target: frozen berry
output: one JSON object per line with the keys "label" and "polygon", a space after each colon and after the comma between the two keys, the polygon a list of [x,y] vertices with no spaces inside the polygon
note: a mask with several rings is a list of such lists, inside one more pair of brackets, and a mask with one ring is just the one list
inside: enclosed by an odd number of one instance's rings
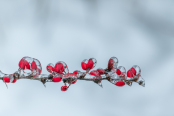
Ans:
{"label": "frozen berry", "polygon": [[86,59],[81,62],[81,66],[83,70],[87,70],[88,66],[87,67],[88,60]]}
{"label": "frozen berry", "polygon": [[114,84],[117,86],[121,87],[125,85],[126,84],[122,81],[118,81]]}
{"label": "frozen berry", "polygon": [[90,58],[88,61],[87,65],[89,70],[93,69],[97,63],[97,60],[94,58]]}
{"label": "frozen berry", "polygon": [[31,64],[31,69],[37,69],[37,66],[35,61],[34,60]]}
{"label": "frozen berry", "polygon": [[61,81],[61,77],[53,77],[52,81],[55,82],[60,82]]}
{"label": "frozen berry", "polygon": [[100,73],[96,70],[91,71],[89,74],[95,76],[100,76]]}
{"label": "frozen berry", "polygon": [[76,70],[77,71],[72,72],[77,75],[80,71]]}
{"label": "frozen berry", "polygon": [[18,80],[15,79],[11,82],[14,83]]}
{"label": "frozen berry", "polygon": [[25,64],[24,60],[20,60],[19,64],[18,64],[21,69],[25,69]]}
{"label": "frozen berry", "polygon": [[136,71],[135,68],[131,67],[133,68],[130,69],[134,75],[136,75]]}
{"label": "frozen berry", "polygon": [[52,73],[54,70],[54,65],[51,63],[49,63],[46,68],[48,72]]}
{"label": "frozen berry", "polygon": [[97,69],[97,71],[101,74],[99,75],[105,74],[105,70],[101,69]]}
{"label": "frozen berry", "polygon": [[116,71],[117,75],[121,75],[121,73],[120,69],[116,69],[118,70]]}
{"label": "frozen berry", "polygon": [[72,84],[74,84],[78,81],[76,80],[71,83]]}
{"label": "frozen berry", "polygon": [[[69,71],[68,72],[68,68],[66,64],[67,63],[65,63],[61,61],[60,61],[58,62],[57,62],[54,68],[54,71],[58,73],[64,73],[64,72],[68,73]],[[66,69],[66,70],[65,71],[65,69]]]}
{"label": "frozen berry", "polygon": [[87,65],[89,69],[92,69],[94,64],[94,62],[90,59],[89,58],[88,63]]}
{"label": "frozen berry", "polygon": [[134,76],[131,70],[128,70],[127,73],[127,77],[133,78],[132,77]]}
{"label": "frozen berry", "polygon": [[5,83],[9,83],[10,82],[10,78],[8,77],[4,77],[3,80]]}
{"label": "frozen berry", "polygon": [[116,57],[112,57],[109,59],[108,66],[108,70],[111,71],[114,67],[116,69],[117,68],[118,60]]}
{"label": "frozen berry", "polygon": [[67,91],[68,87],[67,89],[67,86],[62,86],[61,89],[61,91]]}

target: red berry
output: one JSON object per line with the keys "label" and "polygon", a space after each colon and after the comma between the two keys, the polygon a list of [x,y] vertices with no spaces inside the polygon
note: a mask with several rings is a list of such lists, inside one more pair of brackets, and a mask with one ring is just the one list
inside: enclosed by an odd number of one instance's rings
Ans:
{"label": "red berry", "polygon": [[72,84],[74,84],[78,81],[76,80],[71,83]]}
{"label": "red berry", "polygon": [[61,77],[53,77],[52,81],[55,82],[60,82],[61,81]]}
{"label": "red berry", "polygon": [[95,76],[100,76],[100,73],[96,70],[91,71],[89,74]]}
{"label": "red berry", "polygon": [[52,73],[54,70],[54,65],[51,63],[49,63],[46,68],[48,72]]}
{"label": "red berry", "polygon": [[81,66],[83,70],[87,70],[87,64],[83,62],[82,61]]}
{"label": "red berry", "polygon": [[64,73],[62,71],[61,73],[57,73],[63,75]]}
{"label": "red berry", "polygon": [[15,78],[12,83],[15,83],[17,80]]}
{"label": "red berry", "polygon": [[10,81],[11,80],[7,77],[4,77],[3,80],[5,83],[9,83]]}
{"label": "red berry", "polygon": [[112,57],[109,59],[108,65],[108,69],[110,72],[113,68],[116,69],[117,68],[118,60],[116,57]]}
{"label": "red berry", "polygon": [[99,75],[105,74],[105,70],[101,69],[97,69],[97,71],[101,74]]}
{"label": "red berry", "polygon": [[26,69],[30,69],[30,65],[26,60],[24,61]]}
{"label": "red berry", "polygon": [[125,85],[126,84],[122,81],[118,81],[114,84],[117,86],[121,87]]}
{"label": "red berry", "polygon": [[81,72],[77,70],[73,72],[73,73],[77,75],[79,73],[77,72]]}
{"label": "red berry", "polygon": [[130,69],[134,75],[139,76],[141,75],[141,69],[138,65],[134,65],[134,67],[133,65],[131,69]]}
{"label": "red berry", "polygon": [[133,68],[130,69],[134,75],[136,75],[136,71],[135,68],[131,67]]}
{"label": "red berry", "polygon": [[121,75],[121,73],[120,69],[116,69],[118,70],[116,71],[117,75]]}
{"label": "red berry", "polygon": [[63,73],[65,69],[64,68],[63,64],[59,62],[55,65],[54,70],[55,72],[59,73]]}
{"label": "red berry", "polygon": [[25,64],[24,60],[20,60],[19,64],[18,64],[21,69],[25,69]]}
{"label": "red berry", "polygon": [[91,69],[93,68],[94,62],[90,59],[89,58],[87,65],[88,68]]}
{"label": "red berry", "polygon": [[51,66],[47,66],[46,68],[48,72],[53,73],[51,72],[55,69]]}
{"label": "red berry", "polygon": [[133,76],[133,74],[131,70],[128,70],[127,73],[127,77],[128,77],[132,78]]}
{"label": "red berry", "polygon": [[37,69],[37,66],[35,61],[34,60],[31,64],[31,69]]}
{"label": "red berry", "polygon": [[108,70],[112,70],[114,63],[115,63],[114,60],[110,59],[108,63]]}
{"label": "red berry", "polygon": [[82,61],[81,66],[83,70],[90,70],[95,67],[96,63],[97,63],[96,59],[92,58],[91,58],[88,60],[86,59]]}
{"label": "red berry", "polygon": [[67,86],[62,86],[61,89],[61,91],[66,91],[68,89]]}

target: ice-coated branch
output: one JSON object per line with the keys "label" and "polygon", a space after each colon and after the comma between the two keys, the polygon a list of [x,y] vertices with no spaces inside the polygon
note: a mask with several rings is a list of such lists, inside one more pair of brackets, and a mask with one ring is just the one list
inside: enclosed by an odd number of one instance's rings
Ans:
{"label": "ice-coated branch", "polygon": [[91,70],[96,66],[97,60],[93,58],[91,58],[88,60],[86,59],[81,62],[81,66],[84,71],[84,72],[77,70],[72,73],[70,73],[68,67],[66,63],[61,61],[58,62],[54,65],[51,63],[48,64],[46,68],[47,70],[50,74],[41,74],[42,70],[42,68],[41,63],[37,59],[29,57],[24,57],[20,60],[19,65],[19,70],[12,74],[8,74],[2,73],[0,70],[0,79],[5,83],[14,83],[18,80],[22,79],[26,79],[37,80],[41,82],[45,85],[45,83],[50,82],[59,82],[63,81],[64,85],[61,88],[62,91],[66,91],[70,86],[74,84],[79,80],[91,81],[97,84],[102,87],[102,81],[106,80],[115,85],[121,87],[125,85],[132,86],[132,83],[135,82],[144,87],[145,86],[145,82],[143,78],[141,76],[141,70],[139,66],[136,65],[132,66],[126,73],[126,69],[122,66],[117,67],[118,63],[118,59],[115,57],[111,57],[109,60],[107,68],[104,69],[100,68],[96,69],[98,70]]}

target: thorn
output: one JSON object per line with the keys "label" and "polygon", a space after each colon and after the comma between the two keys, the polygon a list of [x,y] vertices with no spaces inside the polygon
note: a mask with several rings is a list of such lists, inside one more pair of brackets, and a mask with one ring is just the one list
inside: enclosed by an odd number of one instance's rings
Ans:
{"label": "thorn", "polygon": [[47,85],[43,84],[45,88],[47,87],[45,86]]}
{"label": "thorn", "polygon": [[97,83],[99,86],[103,88],[102,83]]}
{"label": "thorn", "polygon": [[5,84],[8,90],[8,87],[6,83]]}
{"label": "thorn", "polygon": [[100,85],[99,86],[103,88],[102,84]]}

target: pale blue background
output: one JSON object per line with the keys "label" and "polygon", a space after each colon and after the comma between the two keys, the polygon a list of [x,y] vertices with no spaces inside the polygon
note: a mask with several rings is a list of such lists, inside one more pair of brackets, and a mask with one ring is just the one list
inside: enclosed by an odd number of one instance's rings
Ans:
{"label": "pale blue background", "polygon": [[128,69],[135,64],[139,65],[142,70],[142,75],[146,82],[146,87],[144,88],[134,83],[132,87],[126,86],[120,88],[113,85],[106,81],[103,82],[103,89],[91,82],[79,81],[66,92],[62,92],[60,89],[63,83],[47,83],[46,89],[39,81],[24,80],[20,80],[13,84],[8,84],[9,88],[7,90],[4,83],[0,81],[0,116],[65,116],[63,115],[71,116],[170,116],[174,115],[174,62],[174,0],[83,0],[0,0],[0,51],[1,55],[0,62],[0,69],[5,73],[13,73],[18,70],[18,61],[24,56],[28,56],[36,58],[41,61],[43,69],[43,73],[48,74],[45,67],[49,63],[55,63],[58,61],[65,61],[71,72],[77,69],[81,69],[81,60],[93,57],[97,59],[98,63],[95,69],[100,67],[105,68],[110,57],[115,56],[119,59],[119,66],[124,66]]}

